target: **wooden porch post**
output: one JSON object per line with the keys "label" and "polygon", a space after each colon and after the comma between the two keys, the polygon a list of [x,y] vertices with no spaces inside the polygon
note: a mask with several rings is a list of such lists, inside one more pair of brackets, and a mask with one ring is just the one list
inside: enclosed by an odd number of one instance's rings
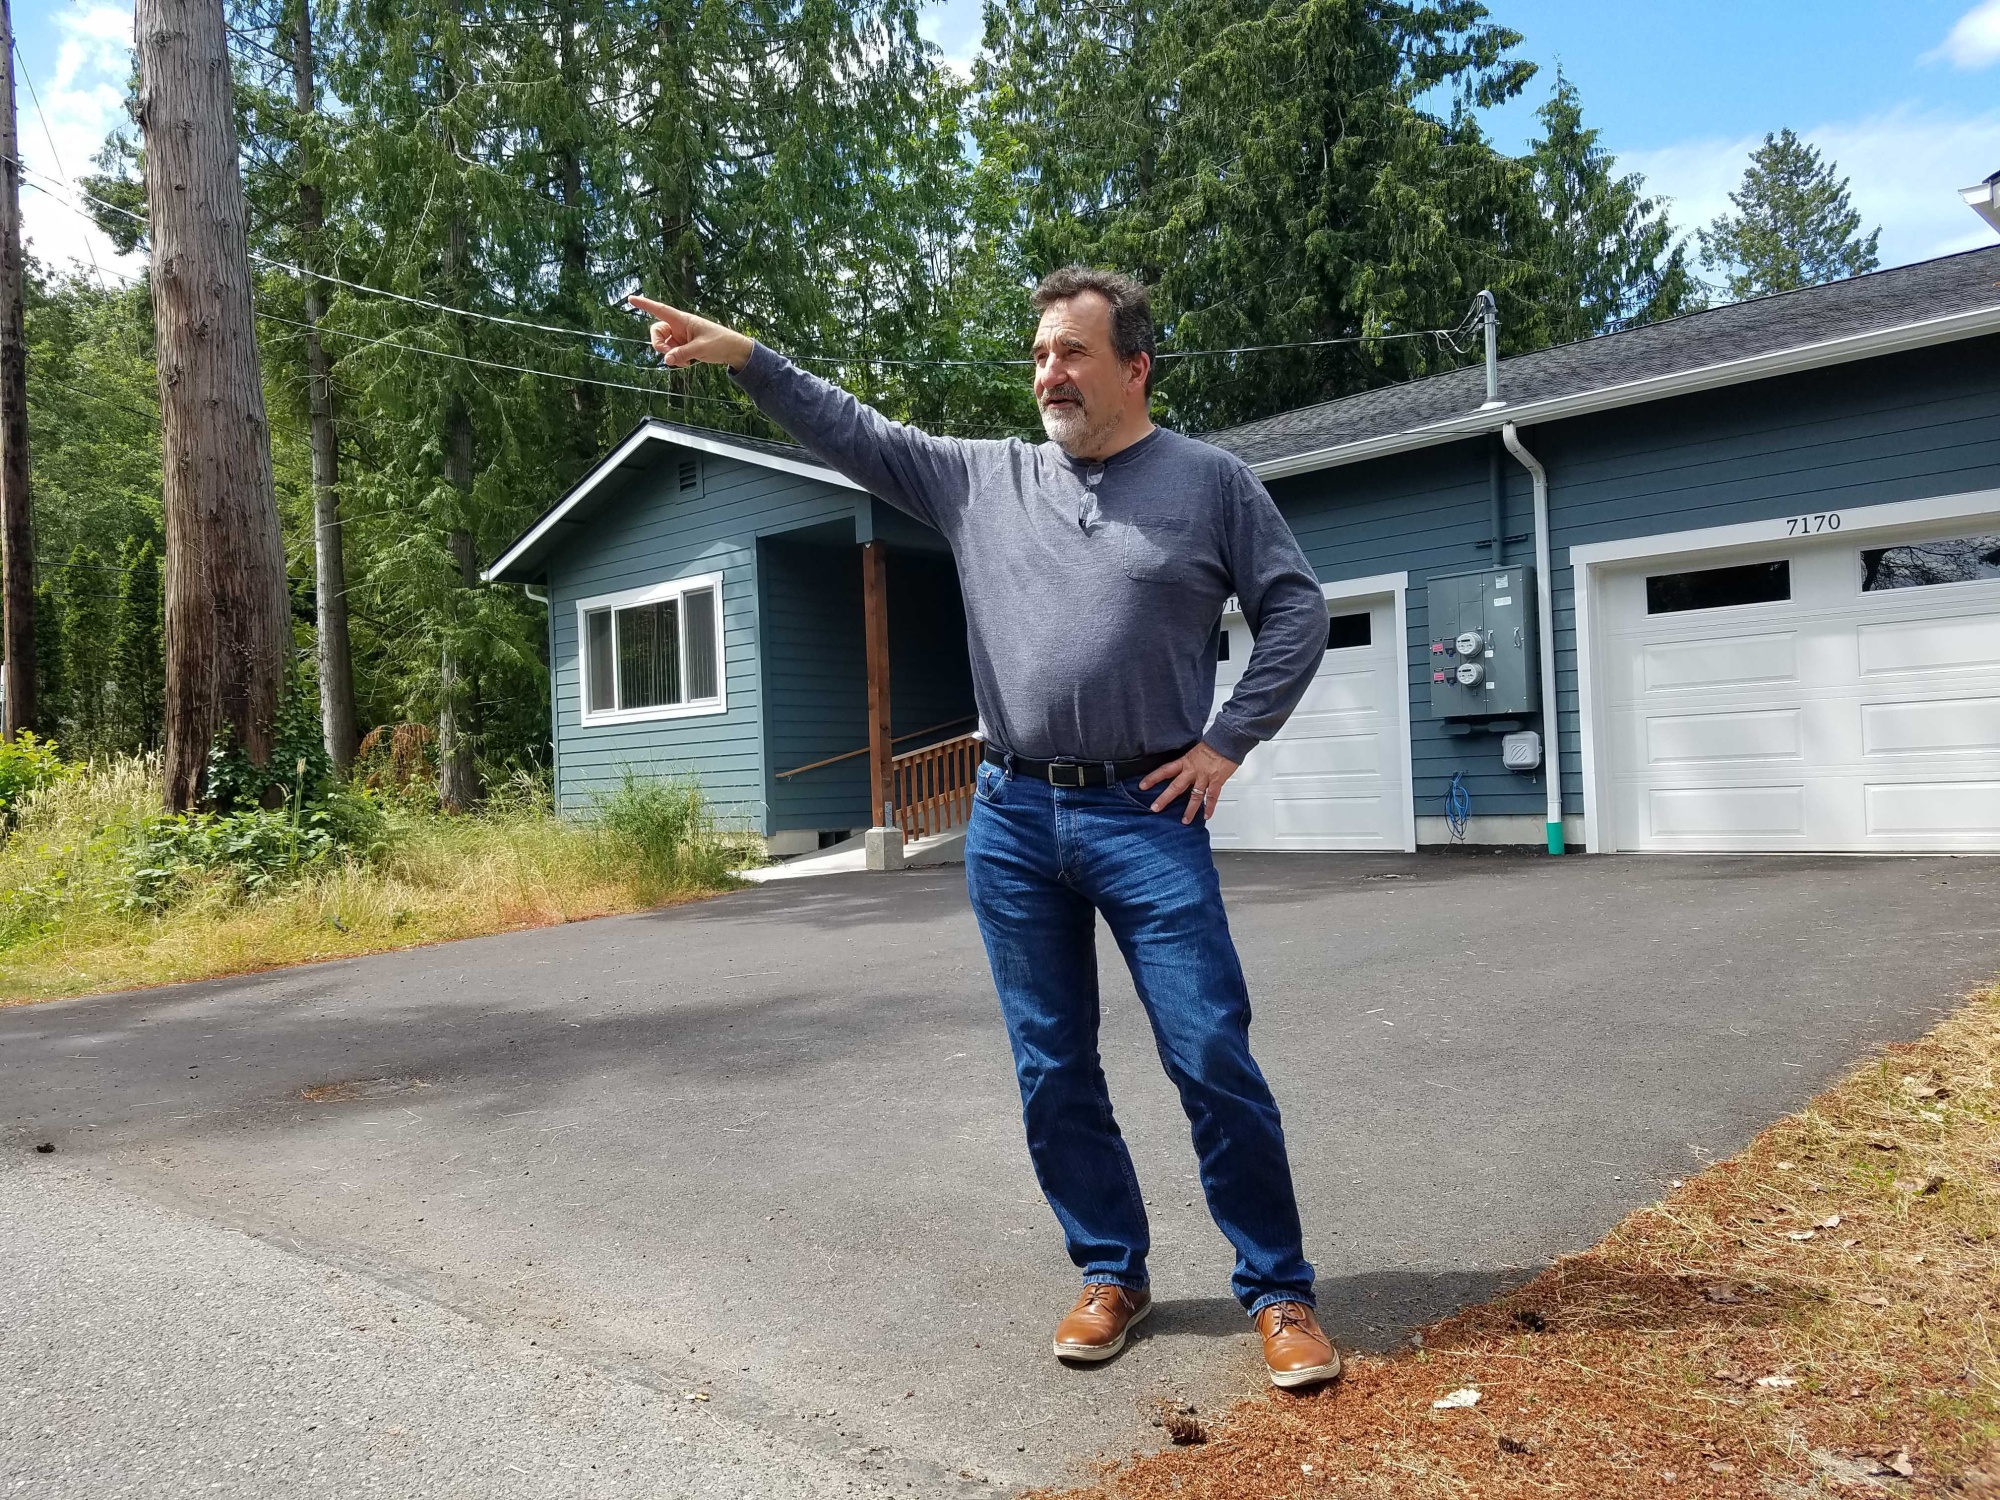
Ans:
{"label": "wooden porch post", "polygon": [[870,824],[877,827],[893,826],[893,783],[889,638],[887,616],[884,544],[877,539],[862,544],[871,798]]}

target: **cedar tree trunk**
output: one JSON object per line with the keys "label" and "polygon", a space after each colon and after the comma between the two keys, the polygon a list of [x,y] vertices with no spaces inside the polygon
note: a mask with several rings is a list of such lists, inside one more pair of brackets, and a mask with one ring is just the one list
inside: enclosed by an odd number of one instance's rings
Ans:
{"label": "cedar tree trunk", "polygon": [[289,607],[251,300],[246,225],[222,0],[137,0],[135,26],[139,71],[138,113],[146,148],[157,366],[162,408],[163,505],[165,516],[165,798],[169,810],[185,810],[204,800],[207,757],[216,734],[226,725],[253,765],[268,763],[289,639]]}

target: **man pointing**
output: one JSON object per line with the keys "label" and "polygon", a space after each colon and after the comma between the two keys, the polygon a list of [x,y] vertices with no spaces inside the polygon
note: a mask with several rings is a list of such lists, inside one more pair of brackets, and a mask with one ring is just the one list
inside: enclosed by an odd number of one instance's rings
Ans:
{"label": "man pointing", "polygon": [[[1191,1124],[1209,1210],[1237,1252],[1232,1288],[1259,1330],[1273,1383],[1297,1387],[1337,1376],[1341,1358],[1319,1326],[1278,1108],[1248,1046],[1249,999],[1224,912],[1206,824],[1227,781],[1254,746],[1276,733],[1303,693],[1327,647],[1327,607],[1310,567],[1266,491],[1238,458],[1150,422],[1155,337],[1145,288],[1123,275],[1073,267],[1050,274],[1035,291],[1034,391],[1050,443],[940,438],[892,421],[733,329],[641,297],[630,300],[653,317],[652,343],[668,364],[722,363],[763,411],[830,467],[938,530],[951,545],[960,578],[984,752],[965,847],[968,886],[1013,1049],[1032,1163],[1085,1285],[1055,1330],[1054,1354],[1077,1362],[1110,1359],[1149,1310],[1147,1213],[1099,1063],[1095,917],[1101,912],[1121,950]],[[1256,643],[1232,696],[1210,723],[1221,611],[1236,596]]]}

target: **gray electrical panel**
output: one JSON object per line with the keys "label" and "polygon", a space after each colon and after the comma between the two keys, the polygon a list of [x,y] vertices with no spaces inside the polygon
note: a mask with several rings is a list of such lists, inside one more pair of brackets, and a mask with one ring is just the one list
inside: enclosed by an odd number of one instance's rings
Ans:
{"label": "gray electrical panel", "polygon": [[1452,719],[1529,714],[1538,710],[1538,650],[1534,568],[1517,566],[1464,574],[1433,576],[1427,584],[1432,713],[1435,717]]}

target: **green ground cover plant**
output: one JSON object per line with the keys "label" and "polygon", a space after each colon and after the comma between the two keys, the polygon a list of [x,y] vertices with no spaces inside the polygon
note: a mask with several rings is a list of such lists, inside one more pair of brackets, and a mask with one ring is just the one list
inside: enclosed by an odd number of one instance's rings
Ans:
{"label": "green ground cover plant", "polygon": [[558,816],[543,781],[524,774],[500,785],[476,814],[441,814],[428,784],[384,788],[301,779],[281,798],[262,787],[258,804],[177,816],[162,814],[158,756],[127,754],[73,766],[40,744],[0,756],[0,1004],[225,975],[652,907],[730,889],[735,870],[759,858],[756,840],[720,829],[697,783],[629,777],[583,816]]}

